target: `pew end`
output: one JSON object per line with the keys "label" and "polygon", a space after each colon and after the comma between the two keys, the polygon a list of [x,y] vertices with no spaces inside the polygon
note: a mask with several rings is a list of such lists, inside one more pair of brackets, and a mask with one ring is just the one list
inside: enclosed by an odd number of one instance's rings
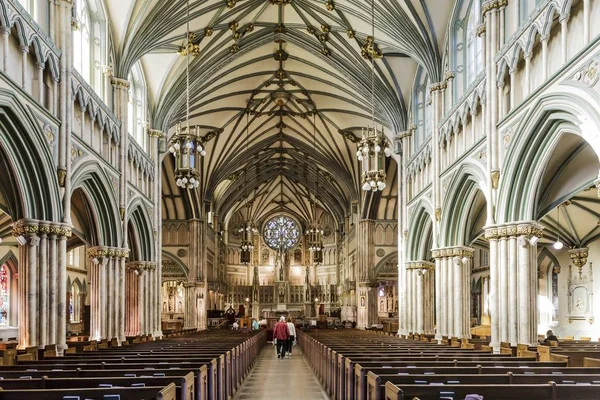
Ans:
{"label": "pew end", "polygon": [[385,400],[402,400],[403,398],[403,394],[401,389],[397,386],[392,383],[393,382],[388,381],[385,385]]}

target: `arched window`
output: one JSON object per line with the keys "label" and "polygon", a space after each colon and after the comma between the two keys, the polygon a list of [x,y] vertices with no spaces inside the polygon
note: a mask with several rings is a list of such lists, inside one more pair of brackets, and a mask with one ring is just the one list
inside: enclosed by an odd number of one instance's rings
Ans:
{"label": "arched window", "polygon": [[145,79],[139,60],[132,69],[128,79],[130,83],[128,107],[128,133],[133,136],[137,143],[147,152],[147,143],[145,131],[146,115],[146,107],[147,91]]}
{"label": "arched window", "polygon": [[80,322],[81,318],[80,319],[81,313],[81,291],[77,282],[73,282],[71,286],[70,296],[69,301],[69,307],[70,323],[76,323]]}
{"label": "arched window", "polygon": [[0,266],[0,326],[4,326],[9,325],[9,320],[10,300],[10,275],[8,267],[5,265]]}
{"label": "arched window", "polygon": [[454,23],[454,55],[453,59],[455,74],[455,99],[459,99],[483,70],[483,39],[477,35],[477,29],[481,22],[481,0],[463,0],[457,17]]}
{"label": "arched window", "polygon": [[412,120],[416,126],[416,130],[413,139],[413,146],[416,152],[424,144],[431,135],[432,131],[432,107],[430,94],[428,89],[429,81],[427,74],[420,67],[416,79],[416,83],[413,92],[413,105],[412,110],[413,116]]}
{"label": "arched window", "polygon": [[96,92],[100,97],[104,96],[103,90],[104,80],[102,76],[102,66],[106,64],[106,55],[107,38],[105,26],[105,20],[101,5],[93,0],[76,0],[73,11],[76,22],[76,28],[73,33],[73,66],[83,78]]}

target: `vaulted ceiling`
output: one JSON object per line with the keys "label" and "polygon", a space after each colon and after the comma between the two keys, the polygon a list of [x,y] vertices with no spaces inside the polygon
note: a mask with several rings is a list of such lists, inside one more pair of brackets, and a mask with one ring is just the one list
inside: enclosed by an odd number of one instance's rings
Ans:
{"label": "vaulted ceiling", "polygon": [[[246,197],[254,198],[257,219],[277,207],[286,209],[302,218],[311,216],[307,192],[317,187],[319,206],[340,221],[348,214],[351,203],[360,197],[359,172],[355,154],[362,127],[371,123],[373,75],[375,96],[374,107],[376,122],[385,126],[389,138],[407,128],[409,97],[417,66],[423,66],[433,81],[441,80],[440,47],[454,1],[378,0],[374,2],[375,46],[384,56],[372,63],[363,53],[368,36],[372,34],[371,2],[359,0],[207,0],[189,0],[189,22],[199,54],[190,59],[190,124],[199,125],[206,144],[207,155],[202,162],[202,181],[197,193],[185,193],[174,185],[171,159],[164,161],[163,184],[165,218],[184,219],[196,215],[203,202],[211,202],[213,210],[223,219],[240,208]],[[186,58],[176,54],[186,40],[187,4],[185,0],[107,0],[116,45],[119,51],[115,74],[125,77],[133,64],[140,60],[148,83],[152,107],[151,127],[173,133],[175,124],[186,119]],[[390,170],[394,176],[395,162],[390,160]],[[282,106],[276,102],[282,98],[288,101]]]}

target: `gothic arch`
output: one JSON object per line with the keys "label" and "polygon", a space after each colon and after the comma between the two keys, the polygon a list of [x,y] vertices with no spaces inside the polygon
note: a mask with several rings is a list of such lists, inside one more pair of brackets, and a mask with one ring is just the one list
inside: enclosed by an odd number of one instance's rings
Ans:
{"label": "gothic arch", "polygon": [[99,166],[96,161],[88,161],[77,168],[74,172],[72,178],[72,193],[74,194],[79,189],[82,193],[84,206],[88,208],[91,212],[87,221],[90,225],[91,232],[91,239],[88,244],[99,246],[121,247],[121,222],[117,205],[119,203],[109,179],[103,171],[99,169]]}
{"label": "gothic arch", "polygon": [[[372,276],[375,281],[377,281],[377,277],[382,273],[398,273],[398,252],[392,252],[381,259],[375,267]],[[393,265],[393,270],[391,269]]]}
{"label": "gothic arch", "polygon": [[5,171],[0,178],[0,189],[5,192],[8,202],[7,207],[8,213],[14,221],[25,218],[56,222],[62,222],[62,210],[56,168],[48,141],[32,116],[14,94],[2,89],[0,93],[0,170]]}
{"label": "gothic arch", "polygon": [[127,221],[128,237],[130,253],[130,259],[137,261],[150,261],[154,260],[154,232],[150,217],[147,210],[143,205],[143,203],[139,198],[133,201],[129,208]]}
{"label": "gothic arch", "polygon": [[410,221],[409,226],[408,240],[406,252],[406,260],[411,261],[424,260],[428,260],[433,244],[433,214],[432,210],[424,205],[424,203],[421,203],[416,206],[417,210],[413,215]]}
{"label": "gothic arch", "polygon": [[523,116],[514,134],[515,141],[509,149],[506,155],[500,184],[497,204],[498,208],[496,218],[498,223],[517,221],[535,220],[539,187],[544,175],[546,165],[564,133],[571,133],[579,136],[587,142],[593,149],[596,155],[600,157],[600,142],[596,136],[600,128],[600,115],[594,107],[593,101],[586,100],[581,96],[571,93],[563,92],[548,95],[540,98],[527,114]]}
{"label": "gothic arch", "polygon": [[469,245],[473,235],[470,231],[474,222],[473,219],[473,207],[479,194],[482,193],[487,204],[487,189],[486,176],[484,170],[478,163],[467,160],[461,165],[449,184],[443,201],[439,243],[440,247],[463,245]]}

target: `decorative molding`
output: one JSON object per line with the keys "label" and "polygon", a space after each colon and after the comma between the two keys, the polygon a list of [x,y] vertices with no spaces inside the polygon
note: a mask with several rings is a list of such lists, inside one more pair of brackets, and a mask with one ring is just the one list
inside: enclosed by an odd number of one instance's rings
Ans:
{"label": "decorative molding", "polygon": [[427,261],[409,261],[405,263],[405,266],[407,270],[434,270],[435,268],[435,264],[431,262]]}
{"label": "decorative molding", "polygon": [[463,246],[456,246],[458,247],[453,247],[434,249],[432,251],[432,257],[437,259],[442,258],[458,257],[463,258],[463,257],[472,258],[474,254],[474,249],[469,247]]}
{"label": "decorative molding", "polygon": [[489,227],[485,228],[485,238],[489,240],[496,240],[502,238],[518,236],[535,236],[539,238],[543,237],[543,226],[535,221],[529,221],[531,222],[514,223]]}
{"label": "decorative molding", "polygon": [[91,258],[96,258],[100,259],[108,257],[125,258],[129,257],[129,249],[121,248],[100,246],[96,246],[91,248],[87,250],[87,255]]}
{"label": "decorative molding", "polygon": [[13,223],[12,232],[13,236],[17,237],[22,236],[36,237],[39,234],[63,236],[68,238],[72,236],[72,230],[71,226],[61,223],[43,221],[28,219],[22,219]]}

